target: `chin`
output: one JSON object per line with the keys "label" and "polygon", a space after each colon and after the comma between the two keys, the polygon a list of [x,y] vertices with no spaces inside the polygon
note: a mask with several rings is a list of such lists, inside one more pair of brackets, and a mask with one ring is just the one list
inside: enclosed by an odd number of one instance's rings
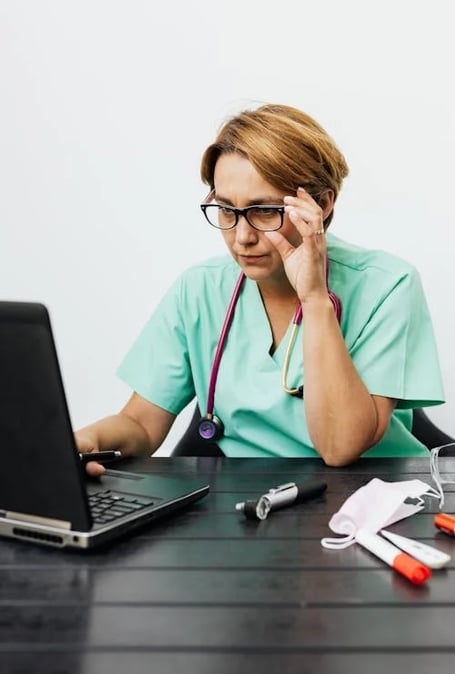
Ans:
{"label": "chin", "polygon": [[247,265],[241,265],[241,268],[246,277],[252,280],[264,280],[270,277],[270,270],[262,269],[253,266]]}
{"label": "chin", "polygon": [[278,277],[274,274],[270,273],[270,271],[255,269],[247,268],[243,268],[242,270],[247,278],[252,281],[259,283],[265,283],[269,281],[272,281]]}
{"label": "chin", "polygon": [[281,258],[278,262],[268,255],[263,256],[262,260],[256,260],[248,262],[241,256],[234,256],[234,258],[246,277],[251,280],[259,282],[272,280],[282,276],[284,273],[284,268],[281,262]]}

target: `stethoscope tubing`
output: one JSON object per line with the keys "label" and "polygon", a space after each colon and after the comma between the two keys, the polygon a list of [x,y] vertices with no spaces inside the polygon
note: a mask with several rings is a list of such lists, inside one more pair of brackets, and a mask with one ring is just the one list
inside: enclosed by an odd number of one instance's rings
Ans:
{"label": "stethoscope tubing", "polygon": [[234,314],[236,305],[239,298],[242,287],[246,277],[244,273],[242,272],[237,280],[228,308],[219,338],[213,362],[209,384],[207,406],[207,416],[209,417],[213,416],[216,382],[223,349],[227,340],[227,337]]}
{"label": "stethoscope tubing", "polygon": [[[208,390],[206,418],[212,419],[214,410],[214,401],[217,377],[222,355],[239,297],[246,278],[245,274],[241,272],[237,280],[227,311],[223,325],[220,334],[213,362]],[[341,302],[335,293],[328,289],[328,293],[334,309],[338,323],[341,323]],[[303,313],[301,304],[299,304],[293,318],[293,322],[294,326],[298,326],[301,322]],[[329,266],[327,260],[327,267],[326,274],[328,282]]]}

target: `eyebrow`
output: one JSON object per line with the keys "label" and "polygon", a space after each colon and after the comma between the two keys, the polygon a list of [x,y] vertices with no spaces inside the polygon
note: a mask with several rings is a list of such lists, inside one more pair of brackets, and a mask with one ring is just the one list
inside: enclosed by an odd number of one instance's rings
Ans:
{"label": "eyebrow", "polygon": [[[248,201],[246,207],[257,205],[280,205],[280,206],[284,205],[283,198],[281,197],[275,197],[265,196],[263,197],[259,197]],[[215,200],[229,206],[235,207],[233,203],[229,199],[219,196],[215,191],[214,196]]]}

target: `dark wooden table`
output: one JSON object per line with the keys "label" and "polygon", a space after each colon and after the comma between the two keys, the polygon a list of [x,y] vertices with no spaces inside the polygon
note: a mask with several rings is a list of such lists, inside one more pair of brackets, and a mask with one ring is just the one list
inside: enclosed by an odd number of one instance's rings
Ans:
{"label": "dark wooden table", "polygon": [[[322,549],[320,538],[331,533],[326,524],[350,493],[376,476],[388,480],[420,478],[430,483],[428,460],[365,459],[346,469],[325,468],[321,460],[160,458],[127,462],[124,468],[147,471],[206,475],[212,493],[186,512],[134,535],[103,551],[87,554],[50,549],[16,541],[0,540],[0,673],[86,674],[195,673],[219,674],[250,673],[383,674],[387,672],[450,674],[455,668],[455,539],[436,531],[432,521],[438,505],[428,498],[425,511],[392,527],[394,531],[434,544],[454,556],[449,568],[435,573],[426,586],[416,587],[360,547],[337,551]],[[328,492],[314,501],[273,513],[264,523],[248,521],[234,509],[236,502],[257,496],[275,485],[312,476],[326,479]],[[448,493],[445,512],[455,512],[455,493]],[[445,470],[455,472],[455,459],[446,459]]]}

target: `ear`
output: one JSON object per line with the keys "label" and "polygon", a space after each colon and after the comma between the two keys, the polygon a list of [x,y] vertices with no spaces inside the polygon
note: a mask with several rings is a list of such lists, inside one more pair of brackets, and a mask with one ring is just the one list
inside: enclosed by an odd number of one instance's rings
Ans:
{"label": "ear", "polygon": [[319,206],[320,206],[323,212],[323,219],[324,223],[333,210],[334,202],[334,191],[330,189],[325,189],[321,194],[318,199]]}

